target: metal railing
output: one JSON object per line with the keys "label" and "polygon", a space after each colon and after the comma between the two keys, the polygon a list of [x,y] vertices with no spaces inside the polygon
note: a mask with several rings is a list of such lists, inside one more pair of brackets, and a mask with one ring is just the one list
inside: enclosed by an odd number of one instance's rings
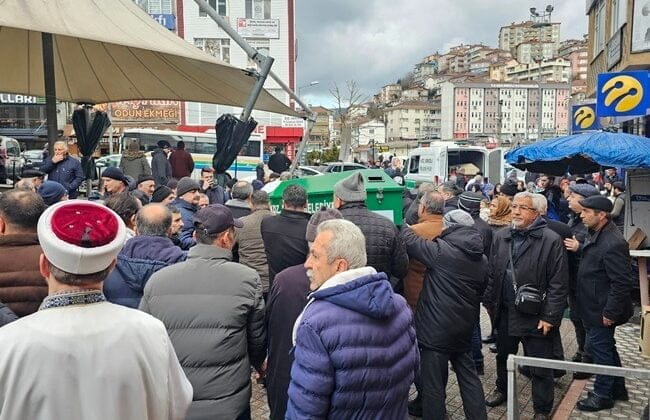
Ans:
{"label": "metal railing", "polygon": [[575,372],[583,372],[600,375],[605,375],[637,379],[650,381],[650,370],[644,369],[617,367],[555,360],[513,355],[509,355],[507,362],[508,385],[507,396],[507,420],[515,420],[519,419],[519,404],[517,396],[517,366],[525,366],[565,370]]}

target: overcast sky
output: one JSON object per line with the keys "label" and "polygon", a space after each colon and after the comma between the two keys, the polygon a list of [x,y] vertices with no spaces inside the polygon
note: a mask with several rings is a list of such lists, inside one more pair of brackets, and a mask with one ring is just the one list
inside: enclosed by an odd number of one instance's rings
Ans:
{"label": "overcast sky", "polygon": [[318,85],[302,89],[302,95],[310,104],[333,107],[334,101],[329,91],[335,82],[344,87],[346,80],[355,80],[369,98],[385,84],[392,83],[411,70],[423,57],[437,51],[444,54],[449,47],[463,43],[482,43],[497,47],[499,27],[512,23],[529,20],[529,7],[545,8],[547,4],[553,5],[552,21],[561,23],[561,39],[580,38],[587,32],[587,18],[583,0],[414,0],[297,0],[295,4],[298,53],[297,64],[297,87],[307,85],[313,81],[319,81]]}

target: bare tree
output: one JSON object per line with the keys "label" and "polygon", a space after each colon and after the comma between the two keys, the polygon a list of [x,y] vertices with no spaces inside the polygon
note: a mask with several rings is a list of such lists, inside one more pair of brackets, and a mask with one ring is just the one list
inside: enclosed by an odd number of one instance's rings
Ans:
{"label": "bare tree", "polygon": [[341,126],[341,145],[339,153],[339,160],[345,162],[350,160],[351,152],[351,131],[350,120],[351,118],[350,111],[364,102],[365,98],[355,80],[349,80],[345,82],[345,88],[342,88],[335,82],[330,92],[336,101],[338,118]]}

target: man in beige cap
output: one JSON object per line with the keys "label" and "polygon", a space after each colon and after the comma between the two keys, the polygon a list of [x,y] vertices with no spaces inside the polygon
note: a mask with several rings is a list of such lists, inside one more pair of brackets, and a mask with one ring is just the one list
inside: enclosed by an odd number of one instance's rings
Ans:
{"label": "man in beige cap", "polygon": [[334,187],[334,208],[338,209],[346,220],[351,221],[360,228],[366,239],[367,265],[373,267],[378,272],[385,272],[395,290],[400,290],[402,286],[401,282],[408,272],[408,258],[404,244],[398,234],[397,228],[393,222],[385,217],[368,210],[365,203],[367,195],[362,175],[357,171],[348,177],[336,183]]}
{"label": "man in beige cap", "polygon": [[192,388],[181,368],[163,324],[145,313],[107,302],[102,292],[102,283],[114,265],[115,259],[126,238],[126,229],[122,220],[110,209],[92,202],[73,200],[58,203],[48,208],[39,219],[38,235],[43,252],[40,257],[40,272],[46,280],[49,292],[38,312],[11,323],[0,330],[0,419],[7,419],[183,419],[192,398]]}

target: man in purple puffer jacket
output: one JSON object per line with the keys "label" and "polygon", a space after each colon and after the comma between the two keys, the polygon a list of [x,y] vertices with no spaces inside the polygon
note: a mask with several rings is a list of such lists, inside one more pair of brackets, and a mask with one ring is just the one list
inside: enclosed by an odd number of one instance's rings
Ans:
{"label": "man in purple puffer jacket", "polygon": [[394,293],[386,275],[366,266],[365,238],[360,229],[348,220],[330,220],[318,225],[317,235],[305,264],[310,280],[310,294],[308,304],[296,321],[293,332],[294,356],[288,393],[287,419],[323,418],[336,419],[406,419],[409,389],[413,381],[419,362],[416,338],[411,311],[402,297]]}

